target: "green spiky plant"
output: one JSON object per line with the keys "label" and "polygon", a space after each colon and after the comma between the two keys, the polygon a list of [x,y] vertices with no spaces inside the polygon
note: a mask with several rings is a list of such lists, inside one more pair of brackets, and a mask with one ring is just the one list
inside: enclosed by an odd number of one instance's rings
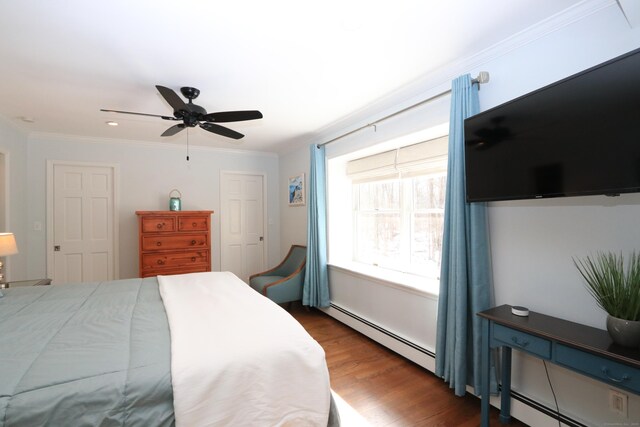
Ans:
{"label": "green spiky plant", "polygon": [[634,251],[630,256],[626,267],[622,253],[618,255],[614,253],[599,253],[593,259],[588,256],[583,260],[573,259],[574,263],[587,284],[587,288],[598,304],[602,308],[611,316],[626,320],[640,321],[640,257]]}

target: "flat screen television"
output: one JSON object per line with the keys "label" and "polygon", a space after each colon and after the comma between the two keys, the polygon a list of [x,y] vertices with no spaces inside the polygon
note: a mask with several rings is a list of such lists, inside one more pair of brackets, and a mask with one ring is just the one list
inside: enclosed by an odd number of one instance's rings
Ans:
{"label": "flat screen television", "polygon": [[640,191],[640,49],[638,49],[471,117],[465,120],[465,152],[466,196],[468,202],[491,201],[605,194],[610,195]]}

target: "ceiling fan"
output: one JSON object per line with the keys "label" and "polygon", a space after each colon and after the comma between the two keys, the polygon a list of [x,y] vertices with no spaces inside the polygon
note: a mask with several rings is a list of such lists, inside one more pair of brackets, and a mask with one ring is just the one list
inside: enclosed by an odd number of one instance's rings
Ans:
{"label": "ceiling fan", "polygon": [[188,103],[185,103],[172,89],[158,85],[155,86],[162,96],[173,109],[173,116],[168,116],[152,114],[106,109],[101,109],[100,111],[156,117],[159,117],[165,120],[178,121],[182,122],[170,127],[160,135],[164,137],[174,135],[186,128],[198,126],[205,130],[216,134],[235,139],[242,139],[244,135],[231,129],[217,124],[222,123],[260,119],[263,117],[262,112],[255,110],[232,111],[208,113],[204,108],[193,103],[193,99],[196,99],[200,93],[198,89],[191,87],[182,87],[180,91],[184,97],[188,99]]}

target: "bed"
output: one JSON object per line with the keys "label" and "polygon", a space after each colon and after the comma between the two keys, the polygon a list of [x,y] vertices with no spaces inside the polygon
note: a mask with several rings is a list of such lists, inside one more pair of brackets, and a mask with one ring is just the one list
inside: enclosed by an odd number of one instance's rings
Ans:
{"label": "bed", "polygon": [[305,426],[339,425],[339,420],[330,393],[328,372],[322,349],[286,311],[254,291],[230,272],[216,272],[90,283],[6,289],[0,301],[0,426],[112,426],[196,426],[200,425]]}

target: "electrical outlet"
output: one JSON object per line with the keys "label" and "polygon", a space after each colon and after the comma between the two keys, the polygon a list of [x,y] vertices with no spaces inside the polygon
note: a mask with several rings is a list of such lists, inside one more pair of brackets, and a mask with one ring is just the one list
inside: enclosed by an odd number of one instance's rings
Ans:
{"label": "electrical outlet", "polygon": [[609,405],[610,411],[619,415],[625,418],[629,417],[628,416],[628,395],[623,393],[619,391],[610,389],[609,392]]}

